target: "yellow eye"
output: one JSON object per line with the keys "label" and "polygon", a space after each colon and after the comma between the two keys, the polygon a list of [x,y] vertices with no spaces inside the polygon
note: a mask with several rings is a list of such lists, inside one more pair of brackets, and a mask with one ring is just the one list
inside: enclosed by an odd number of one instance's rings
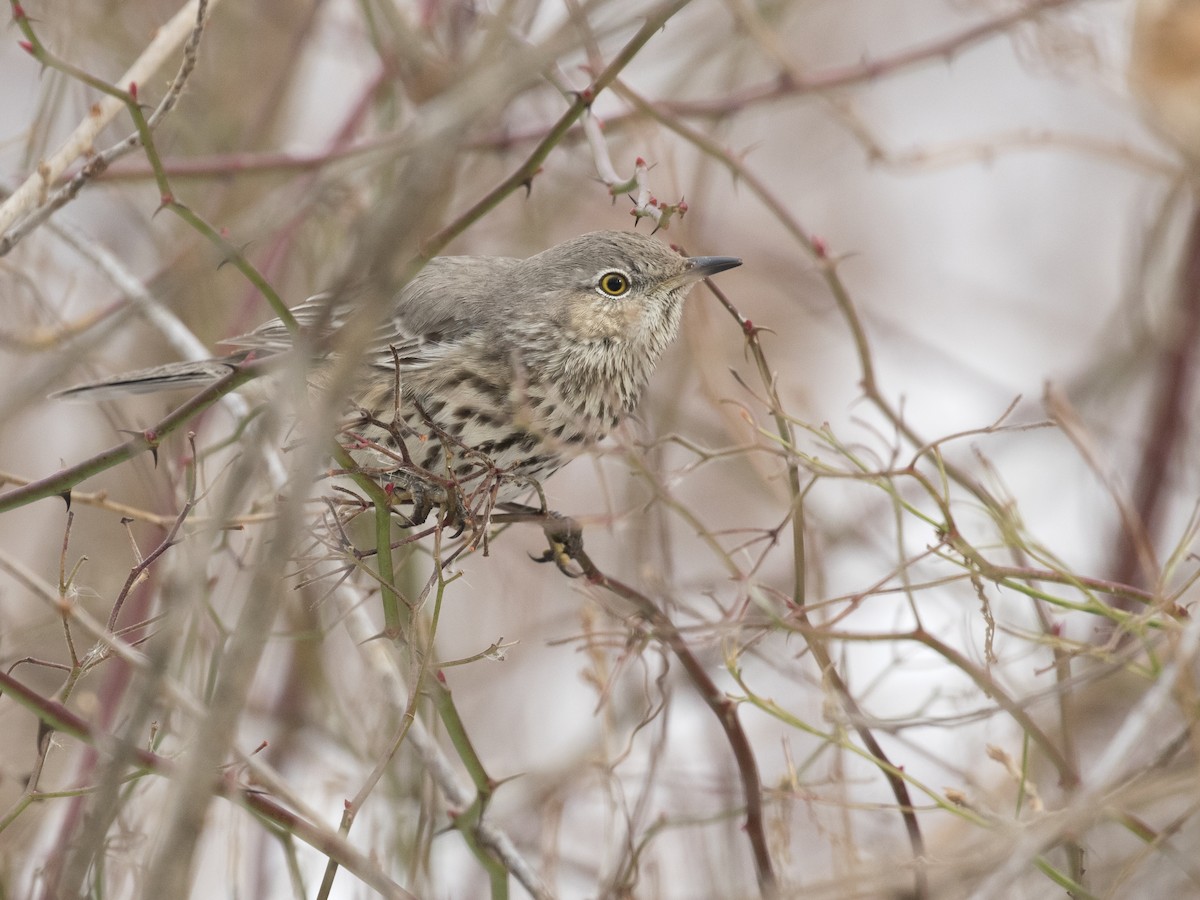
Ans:
{"label": "yellow eye", "polygon": [[605,295],[618,298],[628,292],[630,288],[630,279],[625,273],[618,271],[610,271],[602,274],[598,281],[598,289]]}

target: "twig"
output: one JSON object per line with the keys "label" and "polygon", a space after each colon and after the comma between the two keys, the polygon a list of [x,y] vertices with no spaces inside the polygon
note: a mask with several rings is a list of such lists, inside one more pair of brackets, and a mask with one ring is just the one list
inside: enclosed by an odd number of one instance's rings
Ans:
{"label": "twig", "polygon": [[[322,853],[337,860],[339,864],[386,897],[402,900],[415,900],[414,896],[386,876],[376,863],[335,834],[284,808],[261,792],[258,786],[242,786],[225,777],[216,777],[210,785],[214,794],[239,803],[278,827],[295,835]],[[75,738],[90,746],[101,749],[116,742],[115,736],[98,733],[90,723],[58,702],[44,697],[6,673],[0,671],[0,692],[32,712],[40,722],[58,732]],[[127,747],[131,760],[144,771],[169,776],[177,771],[177,762],[140,747]]]}
{"label": "twig", "polygon": [[[75,159],[92,152],[95,139],[121,110],[136,102],[136,98],[122,97],[118,90],[107,93],[90,108],[88,115],[55,153],[39,163],[36,170],[0,206],[0,255],[6,253],[15,242],[10,230],[20,217],[45,205],[45,198],[52,185]],[[167,23],[158,29],[153,39],[138,59],[116,83],[122,85],[136,85],[148,83],[156,72],[186,39],[196,42],[202,29],[206,10],[216,6],[219,0],[189,0]],[[195,61],[195,47],[192,46],[172,87],[163,99],[154,122],[172,108]],[[11,0],[14,20],[25,34],[32,53],[36,40],[27,17],[18,0]],[[136,146],[127,139],[120,146],[128,145],[126,152]],[[106,160],[99,168],[108,165]]]}
{"label": "twig", "polygon": [[[762,785],[753,748],[739,720],[737,704],[715,684],[671,619],[647,595],[599,570],[578,541],[564,543],[563,551],[580,566],[582,576],[591,584],[605,589],[633,604],[680,661],[693,688],[718,719],[732,751],[741,780],[746,810],[745,831],[749,840],[760,890],[764,898],[774,897],[778,886],[766,834],[762,800]],[[545,522],[553,544],[556,536],[571,533],[578,537],[578,530],[570,520],[551,518]]]}
{"label": "twig", "polygon": [[14,489],[0,495],[0,514],[38,500],[61,495],[69,504],[71,489],[88,478],[114,467],[147,451],[156,453],[162,440],[220,400],[224,395],[261,375],[270,360],[256,360],[232,367],[230,373],[194,396],[154,426],[120,444],[54,474]]}

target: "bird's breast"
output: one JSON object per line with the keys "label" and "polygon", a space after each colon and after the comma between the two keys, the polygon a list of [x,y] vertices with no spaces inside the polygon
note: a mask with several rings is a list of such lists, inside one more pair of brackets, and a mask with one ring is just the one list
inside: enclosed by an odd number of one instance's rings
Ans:
{"label": "bird's breast", "polygon": [[[542,368],[515,366],[498,357],[474,353],[469,360],[445,359],[434,365],[401,372],[400,378],[378,379],[373,389],[364,392],[359,404],[374,422],[369,439],[386,447],[398,468],[402,457],[434,476],[457,481],[465,492],[498,489],[498,499],[512,499],[528,490],[527,478],[542,480],[574,457],[604,438],[620,420],[623,410],[619,389],[593,384],[584,387]],[[372,464],[387,466],[376,451]],[[399,403],[394,387],[400,385]]]}

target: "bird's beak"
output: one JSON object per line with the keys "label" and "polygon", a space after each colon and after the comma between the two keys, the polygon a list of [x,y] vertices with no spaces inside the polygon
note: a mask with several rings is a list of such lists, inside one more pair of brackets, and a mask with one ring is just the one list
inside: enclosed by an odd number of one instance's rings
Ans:
{"label": "bird's beak", "polygon": [[687,261],[688,272],[697,279],[704,278],[741,265],[743,260],[735,257],[707,256],[705,257],[690,257]]}
{"label": "bird's beak", "polygon": [[679,283],[687,285],[723,271],[740,266],[742,262],[741,258],[716,256],[687,257],[685,270],[679,277]]}

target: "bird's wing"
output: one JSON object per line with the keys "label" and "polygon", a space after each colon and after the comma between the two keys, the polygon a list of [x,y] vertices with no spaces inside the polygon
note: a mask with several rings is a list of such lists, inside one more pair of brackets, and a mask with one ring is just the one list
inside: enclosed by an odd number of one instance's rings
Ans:
{"label": "bird's wing", "polygon": [[[477,328],[484,319],[494,291],[503,293],[507,274],[520,260],[497,257],[437,257],[429,262],[400,292],[391,311],[376,331],[375,339],[364,350],[364,355],[376,364],[391,367],[398,358],[402,366],[426,365],[443,345],[457,342]],[[316,295],[291,310],[298,326],[317,343],[337,333],[353,312],[359,295],[354,289],[335,295],[328,292]],[[273,319],[247,334],[222,342],[227,345],[264,354],[284,353],[295,345],[292,334],[280,319]]]}
{"label": "bird's wing", "polygon": [[[318,336],[334,334],[344,320],[344,314],[339,312],[334,294],[326,292],[314,296],[290,310],[298,326],[305,331],[315,331]],[[295,343],[292,333],[280,318],[276,318],[265,323],[249,333],[221,341],[225,345],[255,351],[262,355],[282,353],[291,349]]]}
{"label": "bird's wing", "polygon": [[[390,371],[426,368],[435,364],[472,332],[504,319],[522,288],[511,277],[520,261],[511,258],[439,257],[430,261],[401,291],[370,343],[361,350],[365,364]],[[222,342],[237,349],[235,353],[219,359],[165,364],[73,387],[52,396],[92,400],[124,394],[201,387],[220,379],[252,355],[259,358],[287,353],[296,345],[293,334],[280,319],[273,319],[250,333]],[[290,311],[318,357],[330,352],[328,342],[350,318],[361,296],[356,290],[318,294]]]}

